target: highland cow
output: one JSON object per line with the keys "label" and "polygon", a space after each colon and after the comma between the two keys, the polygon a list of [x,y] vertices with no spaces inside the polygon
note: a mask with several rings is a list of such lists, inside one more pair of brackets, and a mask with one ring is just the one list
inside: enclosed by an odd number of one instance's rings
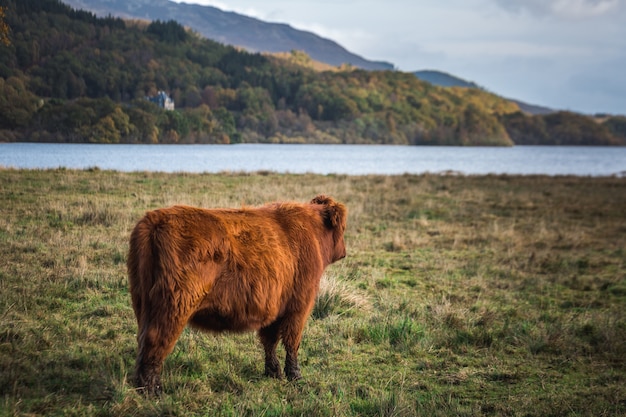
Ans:
{"label": "highland cow", "polygon": [[344,231],[346,227],[347,211],[344,205],[320,194],[307,204],[293,203],[276,203],[254,208],[230,209],[204,209],[185,206],[177,206],[148,212],[138,223],[131,234],[128,267],[132,303],[138,324],[138,353],[136,363],[136,383],[139,389],[158,395],[162,389],[160,376],[164,360],[173,349],[186,324],[202,330],[214,332],[234,332],[257,331],[265,352],[265,375],[281,379],[282,374],[276,352],[278,341],[282,340],[286,353],[284,371],[289,381],[301,378],[297,356],[305,323],[314,305],[323,271],[330,264],[345,257]]}

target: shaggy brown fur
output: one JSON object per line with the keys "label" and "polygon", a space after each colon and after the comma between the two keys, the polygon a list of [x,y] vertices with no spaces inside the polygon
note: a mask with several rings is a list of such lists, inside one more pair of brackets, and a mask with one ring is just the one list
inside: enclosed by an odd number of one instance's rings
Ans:
{"label": "shaggy brown fur", "polygon": [[147,212],[131,233],[128,267],[132,303],[138,324],[138,354],[136,364],[136,382],[138,387],[152,394],[161,392],[160,374],[164,360],[172,350],[186,324],[208,331],[257,331],[265,352],[265,375],[281,378],[280,365],[276,355],[277,344],[280,338],[286,350],[285,373],[290,380],[301,378],[297,357],[304,325],[313,307],[323,271],[331,263],[345,257],[344,235],[347,213],[346,206],[320,194],[307,204],[293,203],[275,203],[255,208],[233,209],[207,209],[179,206]]}

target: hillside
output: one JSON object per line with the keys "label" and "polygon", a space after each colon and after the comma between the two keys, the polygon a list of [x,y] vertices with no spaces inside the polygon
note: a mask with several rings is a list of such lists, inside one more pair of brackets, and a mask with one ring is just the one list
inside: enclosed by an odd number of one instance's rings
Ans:
{"label": "hillside", "polygon": [[350,52],[335,42],[321,37],[313,33],[295,29],[287,24],[270,23],[232,12],[226,12],[214,7],[183,3],[177,3],[167,0],[63,0],[73,8],[91,11],[100,16],[112,15],[117,17],[153,20],[174,20],[210,39],[226,44],[244,48],[250,52],[288,52],[292,50],[301,50],[316,60],[335,66],[349,64],[358,68],[373,70],[392,70],[394,65],[386,62],[371,61]]}
{"label": "hillside", "polygon": [[[293,52],[283,58],[251,53],[208,40],[172,21],[126,21],[115,17],[99,18],[90,12],[77,11],[56,0],[0,0],[0,6],[6,7],[6,21],[11,29],[9,45],[0,45],[0,141],[33,141],[127,143],[229,143],[252,142],[281,143],[347,143],[433,145],[511,145],[525,141],[527,131],[546,143],[571,144],[624,144],[624,130],[622,120],[608,118],[601,124],[579,115],[569,114],[550,120],[536,120],[521,113],[516,105],[495,95],[473,88],[442,88],[419,80],[412,74],[393,71],[366,71],[351,67],[326,70],[314,69],[313,59],[300,52]],[[165,90],[175,102],[176,111],[167,111],[145,99]],[[568,134],[577,139],[568,143]]]}
{"label": "hillside", "polygon": [[[422,70],[414,72],[414,75],[420,79],[442,87],[457,87],[478,88],[483,89],[479,85],[473,82],[465,80],[450,74],[441,71],[433,70]],[[542,106],[527,103],[514,99],[509,99],[517,104],[522,111],[531,115],[544,115],[557,112],[555,110]]]}

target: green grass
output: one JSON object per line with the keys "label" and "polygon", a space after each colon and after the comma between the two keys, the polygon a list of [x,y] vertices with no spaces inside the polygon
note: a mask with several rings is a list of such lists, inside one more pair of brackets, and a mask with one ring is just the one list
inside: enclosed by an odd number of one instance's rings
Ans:
{"label": "green grass", "polygon": [[[612,416],[626,413],[626,178],[401,175],[395,176],[280,175],[265,172],[256,174],[174,174],[60,170],[38,171],[0,169],[0,415],[75,415],[372,416],[465,416],[488,415],[527,416]],[[254,205],[276,200],[306,201],[319,193],[327,193],[346,203],[350,211],[346,241],[349,256],[327,270],[315,310],[306,328],[300,352],[303,380],[295,383],[264,378],[261,347],[253,334],[213,336],[186,329],[164,366],[164,396],[156,401],[137,394],[130,383],[136,354],[136,326],[128,292],[125,265],[130,229],[146,210],[181,203],[208,207]]]}

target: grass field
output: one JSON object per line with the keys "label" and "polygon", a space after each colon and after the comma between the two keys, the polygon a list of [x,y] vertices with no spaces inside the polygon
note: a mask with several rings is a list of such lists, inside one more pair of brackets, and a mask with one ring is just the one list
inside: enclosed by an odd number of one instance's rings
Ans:
{"label": "grass field", "polygon": [[[626,414],[626,178],[610,178],[406,175],[402,176],[341,176],[257,174],[192,174],[124,173],[95,170],[28,171],[0,169],[0,415],[82,415],[367,416],[610,416]],[[349,256],[327,270],[315,310],[305,329],[300,355],[303,380],[295,383],[263,377],[262,350],[254,334],[213,336],[186,329],[165,364],[163,397],[149,400],[136,393],[131,383],[136,351],[136,324],[130,303],[125,266],[130,230],[146,210],[181,203],[207,207],[253,205],[276,200],[307,201],[318,193],[326,193],[345,203],[350,211],[346,242]]]}

